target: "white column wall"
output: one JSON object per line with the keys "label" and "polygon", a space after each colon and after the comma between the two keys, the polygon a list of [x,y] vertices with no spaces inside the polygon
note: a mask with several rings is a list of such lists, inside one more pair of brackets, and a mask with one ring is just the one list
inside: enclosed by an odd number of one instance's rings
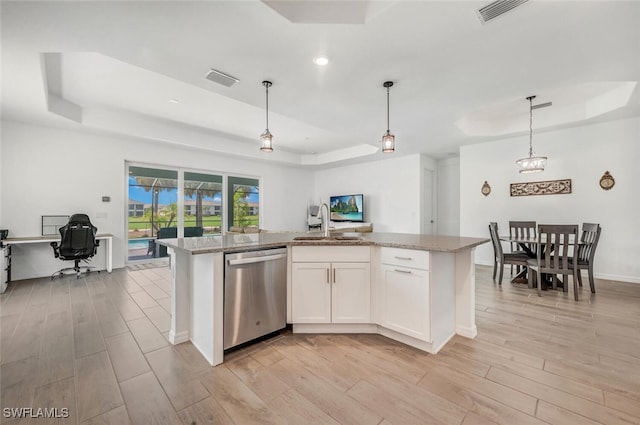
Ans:
{"label": "white column wall", "polygon": [[[489,237],[488,226],[489,221],[497,221],[502,234],[507,233],[509,220],[534,220],[539,223],[564,224],[591,222],[602,224],[602,234],[597,250],[594,269],[596,277],[640,283],[640,229],[638,225],[640,168],[637,164],[640,157],[640,118],[627,119],[555,131],[533,133],[533,146],[536,154],[548,156],[548,166],[544,172],[532,174],[519,174],[514,161],[526,155],[528,151],[528,135],[475,145],[461,147],[460,168],[460,234],[466,236]],[[510,197],[510,183],[553,180],[572,178],[573,194],[517,197]],[[492,248],[489,243],[477,247],[476,261],[481,264],[492,264]],[[613,189],[604,192],[599,186],[599,178],[608,170],[617,181]],[[482,196],[480,189],[486,179],[493,190],[489,196]]]}
{"label": "white column wall", "polygon": [[376,161],[350,165],[315,171],[315,196],[310,198],[310,201],[321,199],[328,204],[330,195],[346,195],[364,193],[365,222],[372,222],[374,231],[379,232],[420,233],[420,217],[421,199],[420,195],[421,175],[421,155],[397,156],[389,154]]}
{"label": "white column wall", "polygon": [[[2,227],[10,229],[10,236],[36,236],[41,234],[41,215],[88,213],[100,233],[114,233],[113,254],[113,267],[124,267],[126,251],[126,235],[125,230],[127,203],[125,172],[125,160],[129,161],[235,175],[261,177],[261,211],[262,227],[271,230],[305,230],[307,194],[313,192],[313,173],[300,168],[280,166],[261,161],[240,159],[224,155],[154,143],[130,138],[104,136],[88,132],[73,131],[2,121],[1,167],[0,176],[2,184],[0,191]],[[53,270],[32,268],[30,272],[14,267],[12,278],[16,280],[50,274]],[[37,258],[53,258],[53,253],[42,252]],[[111,202],[105,203],[101,201],[102,196],[111,196]],[[49,246],[40,249],[51,251]]]}
{"label": "white column wall", "polygon": [[437,182],[438,192],[437,196],[438,220],[437,224],[438,235],[453,236],[460,236],[460,161],[459,157],[438,160],[437,165],[438,184]]}

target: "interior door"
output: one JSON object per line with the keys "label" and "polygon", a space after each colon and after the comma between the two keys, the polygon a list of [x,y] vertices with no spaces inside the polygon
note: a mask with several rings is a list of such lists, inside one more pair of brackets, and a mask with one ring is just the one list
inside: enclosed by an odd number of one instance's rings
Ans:
{"label": "interior door", "polygon": [[421,233],[426,234],[437,234],[435,219],[436,204],[434,196],[434,171],[426,168],[423,171],[422,188],[421,186],[422,196],[422,204]]}

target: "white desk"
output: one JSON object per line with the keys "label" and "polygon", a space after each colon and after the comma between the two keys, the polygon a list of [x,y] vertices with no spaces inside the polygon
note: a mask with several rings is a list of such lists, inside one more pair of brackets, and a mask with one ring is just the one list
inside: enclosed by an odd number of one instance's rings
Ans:
{"label": "white desk", "polygon": [[[58,236],[36,236],[34,237],[23,237],[7,238],[2,242],[6,245],[35,244],[49,244],[52,242],[60,242],[61,238]],[[105,268],[107,272],[112,273],[112,244],[113,234],[96,234],[96,240],[105,241]]]}

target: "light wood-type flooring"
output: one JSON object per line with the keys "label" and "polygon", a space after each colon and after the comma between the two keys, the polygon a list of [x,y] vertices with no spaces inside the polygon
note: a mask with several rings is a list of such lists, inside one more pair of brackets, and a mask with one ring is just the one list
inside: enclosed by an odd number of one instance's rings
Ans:
{"label": "light wood-type flooring", "polygon": [[[17,424],[297,424],[560,424],[640,424],[640,285],[597,280],[597,294],[591,298],[587,285],[576,303],[572,293],[546,292],[540,299],[534,290],[508,283],[508,271],[502,288],[491,281],[491,268],[479,266],[477,270],[477,339],[454,337],[438,355],[430,355],[377,335],[294,335],[287,333],[227,355],[224,365],[210,367],[190,343],[171,346],[166,339],[169,328],[169,273],[167,268],[131,268],[77,278],[27,280],[13,283],[1,299],[1,422]],[[6,419],[4,408],[68,408],[70,418],[53,420],[38,418]]]}

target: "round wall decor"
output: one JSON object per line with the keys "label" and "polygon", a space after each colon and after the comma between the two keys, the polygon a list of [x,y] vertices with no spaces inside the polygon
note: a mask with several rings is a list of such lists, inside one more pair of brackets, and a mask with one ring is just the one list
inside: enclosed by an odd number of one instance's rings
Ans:
{"label": "round wall decor", "polygon": [[481,193],[485,196],[487,196],[490,194],[491,190],[491,188],[487,181],[485,181],[481,189]]}
{"label": "round wall decor", "polygon": [[615,185],[615,181],[614,179],[609,172],[610,171],[606,171],[600,179],[599,183],[600,187],[604,190],[609,190]]}

